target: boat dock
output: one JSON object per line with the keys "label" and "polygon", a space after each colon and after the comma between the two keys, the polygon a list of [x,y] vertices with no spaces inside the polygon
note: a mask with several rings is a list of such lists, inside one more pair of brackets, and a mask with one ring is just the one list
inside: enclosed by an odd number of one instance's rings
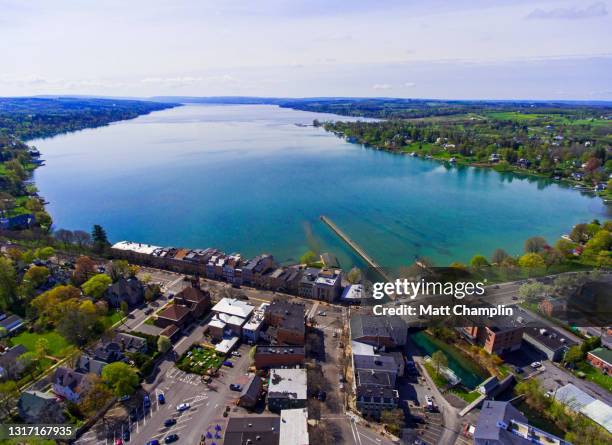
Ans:
{"label": "boat dock", "polygon": [[329,218],[321,214],[320,219],[334,232],[354,251],[372,268],[387,281],[392,281],[391,277],[388,276],[383,270],[381,266],[377,263],[353,240],[346,234]]}

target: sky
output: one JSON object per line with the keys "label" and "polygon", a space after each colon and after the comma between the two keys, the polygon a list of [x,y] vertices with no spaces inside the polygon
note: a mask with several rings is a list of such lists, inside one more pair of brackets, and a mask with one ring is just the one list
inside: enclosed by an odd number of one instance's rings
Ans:
{"label": "sky", "polygon": [[317,96],[402,97],[456,99],[527,99],[612,100],[612,1],[466,0],[221,0],[115,1],[65,0],[43,1],[0,0],[0,96],[55,94],[147,97],[157,95],[310,97]]}

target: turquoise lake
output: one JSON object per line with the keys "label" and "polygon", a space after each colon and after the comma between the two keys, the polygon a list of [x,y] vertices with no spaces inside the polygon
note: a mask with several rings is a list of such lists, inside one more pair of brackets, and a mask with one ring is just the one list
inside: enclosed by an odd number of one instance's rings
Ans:
{"label": "turquoise lake", "polygon": [[489,256],[497,246],[519,254],[527,237],[540,234],[552,242],[577,223],[611,215],[601,200],[549,181],[504,174],[484,169],[452,167],[436,162],[383,152],[347,142],[319,128],[295,125],[339,117],[267,106],[232,106],[188,105],[97,128],[30,142],[39,148],[47,164],[36,170],[35,180],[42,195],[50,202],[48,207],[57,228],[90,230],[93,224],[102,224],[112,241],[129,240],[154,244],[204,248],[210,246],[250,256],[264,252],[272,253],[281,263],[295,261],[307,250],[335,252],[344,268],[361,262],[318,218],[326,214],[382,266],[396,266],[411,263],[416,256],[426,256],[439,265],[468,260],[477,252]]}

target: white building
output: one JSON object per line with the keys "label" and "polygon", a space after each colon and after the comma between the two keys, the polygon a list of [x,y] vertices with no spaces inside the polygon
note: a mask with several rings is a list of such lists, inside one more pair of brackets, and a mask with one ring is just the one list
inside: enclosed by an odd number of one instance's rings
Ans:
{"label": "white building", "polygon": [[299,409],[289,409],[281,411],[280,420],[280,438],[279,443],[283,445],[309,445],[308,424],[307,425],[308,416],[307,408],[301,408]]}

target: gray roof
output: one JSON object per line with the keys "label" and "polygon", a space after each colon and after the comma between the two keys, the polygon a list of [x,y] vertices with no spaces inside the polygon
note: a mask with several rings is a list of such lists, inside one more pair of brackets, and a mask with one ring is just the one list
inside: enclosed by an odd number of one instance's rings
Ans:
{"label": "gray roof", "polygon": [[352,316],[350,320],[351,336],[353,340],[363,337],[380,337],[393,338],[392,333],[393,329],[401,329],[404,322],[397,317],[385,317],[357,314]]}
{"label": "gray roof", "polygon": [[510,445],[519,444],[528,444],[529,442],[500,427],[499,421],[509,425],[511,420],[516,420],[522,422],[527,422],[526,417],[508,402],[492,401],[487,400],[483,404],[474,433],[474,441],[475,445],[480,445],[489,444],[487,445],[506,444]]}
{"label": "gray roof", "polygon": [[85,376],[85,374],[63,367],[58,367],[55,373],[54,382],[63,387],[67,387],[76,392]]}
{"label": "gray roof", "polygon": [[534,327],[529,327],[524,329],[524,335],[529,337],[540,344],[554,351],[576,345],[577,343],[568,337],[562,334],[557,330],[553,328],[548,328],[546,329]]}
{"label": "gray roof", "polygon": [[279,445],[280,423],[280,417],[276,416],[271,416],[251,415],[253,416],[230,417],[225,432],[224,445],[242,445],[249,443],[260,445]]}
{"label": "gray roof", "polygon": [[356,371],[357,375],[357,385],[369,385],[393,388],[395,387],[395,374],[385,371],[381,371],[365,370],[361,369]]}
{"label": "gray roof", "polygon": [[24,345],[19,344],[5,351],[0,357],[0,367],[4,367],[11,362],[14,362],[18,357],[27,352],[27,350]]}
{"label": "gray roof", "polygon": [[372,370],[391,372],[392,373],[397,374],[398,370],[398,364],[393,356],[382,356],[360,355],[354,355],[353,357],[355,369]]}
{"label": "gray roof", "polygon": [[249,380],[247,384],[243,388],[240,394],[240,398],[247,397],[253,400],[257,400],[258,396],[262,389],[263,385],[260,377],[254,374]]}

